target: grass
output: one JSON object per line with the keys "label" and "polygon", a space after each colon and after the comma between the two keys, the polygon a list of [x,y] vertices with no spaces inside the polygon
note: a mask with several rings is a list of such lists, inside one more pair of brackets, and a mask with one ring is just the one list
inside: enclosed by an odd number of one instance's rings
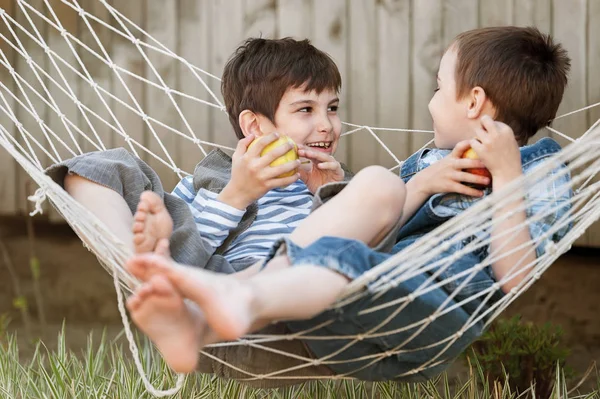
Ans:
{"label": "grass", "polygon": [[[10,333],[0,337],[0,398],[69,398],[152,398],[144,386],[127,349],[103,336],[95,343],[91,334],[88,339],[87,349],[81,353],[75,353],[67,349],[64,332],[58,335],[57,349],[50,350],[42,342],[38,343],[32,355],[25,359],[19,353],[18,338]],[[280,399],[325,398],[408,398],[526,398],[534,396],[534,387],[518,395],[510,390],[507,385],[497,382],[493,384],[479,383],[485,379],[481,370],[475,364],[470,378],[465,382],[451,382],[444,373],[438,380],[417,384],[400,384],[391,382],[377,383],[368,383],[353,381],[316,381],[282,389],[261,390],[248,387],[236,382],[223,380],[209,375],[188,375],[182,390],[173,398],[276,398]],[[167,389],[175,386],[176,377],[146,341],[142,341],[140,350],[142,363],[150,380],[155,387]],[[597,390],[587,394],[569,393],[562,373],[559,369],[552,398],[600,398]]]}

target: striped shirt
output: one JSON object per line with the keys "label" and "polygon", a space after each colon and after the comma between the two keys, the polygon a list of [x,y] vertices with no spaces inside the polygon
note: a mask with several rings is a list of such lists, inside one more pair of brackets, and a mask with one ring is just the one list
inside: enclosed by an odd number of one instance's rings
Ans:
{"label": "striped shirt", "polygon": [[[287,187],[272,189],[257,201],[258,209],[256,218],[250,227],[235,238],[223,255],[230,262],[246,258],[260,259],[266,257],[273,244],[278,238],[291,234],[301,221],[309,215],[312,205],[313,197],[303,181],[299,180]],[[193,215],[198,230],[205,241],[215,250],[224,242],[232,229],[236,228],[246,211],[237,209],[217,200],[218,194],[204,189],[195,192],[192,177],[186,177],[173,189],[173,194],[184,200],[188,205]]]}

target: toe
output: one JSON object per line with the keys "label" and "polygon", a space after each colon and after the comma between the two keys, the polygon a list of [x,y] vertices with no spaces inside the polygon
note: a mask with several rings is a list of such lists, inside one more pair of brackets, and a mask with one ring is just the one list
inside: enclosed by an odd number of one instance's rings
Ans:
{"label": "toe", "polygon": [[175,295],[177,293],[175,289],[169,280],[165,276],[161,275],[153,275],[149,281],[149,284],[152,284],[153,292],[158,295],[167,296]]}
{"label": "toe", "polygon": [[126,307],[131,311],[136,311],[139,307],[141,303],[140,298],[135,294],[133,294],[133,295],[126,299]]}
{"label": "toe", "polygon": [[141,233],[144,229],[145,225],[143,222],[139,221],[135,221],[133,225],[132,230],[135,233]]}
{"label": "toe", "polygon": [[162,210],[164,206],[163,202],[160,196],[153,192],[145,192],[141,195],[145,202],[147,202],[150,212],[155,213],[156,213]]}
{"label": "toe", "polygon": [[134,215],[134,221],[139,222],[145,222],[147,217],[147,211],[143,211],[138,209],[138,210]]}
{"label": "toe", "polygon": [[157,244],[154,252],[158,255],[166,257],[170,257],[169,243],[169,239],[160,239]]}

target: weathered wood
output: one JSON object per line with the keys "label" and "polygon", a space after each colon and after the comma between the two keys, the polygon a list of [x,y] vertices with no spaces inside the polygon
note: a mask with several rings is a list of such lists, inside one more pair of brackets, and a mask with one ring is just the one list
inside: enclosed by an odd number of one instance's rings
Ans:
{"label": "weathered wood", "polygon": [[297,39],[302,39],[313,36],[315,22],[313,18],[313,7],[320,7],[320,2],[315,3],[313,0],[277,0],[276,6],[277,20],[277,37],[293,37]]}
{"label": "weathered wood", "polygon": [[[160,85],[161,88],[153,87],[149,85],[145,85],[145,97],[146,101],[145,108],[149,116],[175,129],[181,129],[181,120],[172,101],[163,88],[163,84],[170,88],[176,87],[178,62],[171,57],[160,53],[154,50],[146,50],[147,57],[155,70],[151,68],[150,64],[146,65],[145,74],[147,79]],[[149,157],[148,163],[159,175],[166,190],[171,190],[180,179],[171,169],[171,163],[177,163],[180,139],[173,133],[152,120],[147,127],[148,149],[170,165],[167,166],[153,157]],[[178,26],[176,2],[165,2],[161,0],[148,0],[146,4],[146,31],[153,37],[173,52],[176,52],[177,24]]]}
{"label": "weathered wood", "polygon": [[[245,29],[244,19],[245,13],[245,1],[241,0],[232,0],[225,2],[213,2],[212,49],[210,63],[210,72],[217,76],[221,76],[226,63],[237,47],[243,42]],[[238,140],[231,125],[227,113],[217,109],[211,109],[211,128],[214,142],[234,148],[237,144]],[[211,87],[222,101],[220,86],[220,81],[211,81]]]}
{"label": "weathered wood", "polygon": [[[600,0],[589,0],[588,5],[588,13],[587,17],[588,23],[587,42],[587,83],[588,87],[587,92],[587,104],[592,105],[600,102],[600,24],[596,22],[600,20]],[[590,227],[586,233],[586,241],[585,245],[595,247],[600,247],[600,222],[597,222]],[[600,119],[600,105],[589,110],[588,115],[588,125],[591,126]],[[600,181],[600,176],[596,176],[594,182]]]}
{"label": "weathered wood", "polygon": [[[375,126],[377,122],[377,112],[376,108],[377,98],[377,48],[376,44],[377,22],[377,15],[374,1],[368,0],[352,1],[349,11],[349,40],[351,44],[349,52],[349,78],[346,82],[349,96],[349,118],[352,123],[370,126]],[[350,166],[355,172],[373,163],[377,158],[380,151],[380,146],[368,131],[364,130],[352,135],[349,139],[350,157],[349,156]]]}
{"label": "weathered wood", "polygon": [[[413,2],[412,25],[412,42],[411,51],[412,73],[411,89],[412,97],[412,128],[423,130],[432,130],[432,120],[428,108],[428,104],[437,85],[436,78],[440,60],[443,53],[442,10],[437,0],[426,0]],[[429,133],[416,133],[412,135],[411,146],[413,152],[419,149],[434,137]]]}
{"label": "weathered wood", "polygon": [[[12,157],[2,148],[0,159],[0,189],[0,215],[11,215],[16,213],[19,209],[17,200],[16,189],[18,185],[17,173],[22,169]],[[6,101],[0,100],[0,105],[4,108],[8,107],[8,114],[0,110],[0,124],[7,132],[10,136],[15,137],[19,134],[13,121],[9,115],[11,111],[15,112],[15,101],[6,90],[16,94],[14,80],[6,66],[2,65],[0,68],[0,81],[8,88],[0,90],[1,95]],[[7,62],[13,68],[15,61],[15,52],[11,46],[3,40],[0,40],[0,47],[2,64]],[[15,6],[13,1],[2,1],[1,6],[8,14],[14,17],[15,11]],[[10,32],[5,22],[0,19],[0,33],[6,37],[11,38]]]}
{"label": "weathered wood", "polygon": [[[111,107],[112,100],[99,90],[97,91],[87,82],[78,77],[79,82],[77,94],[81,102],[93,111],[98,117],[85,111],[77,110],[78,116],[78,126],[82,131],[92,142],[85,139],[80,139],[83,151],[88,152],[103,148],[101,142],[107,148],[114,147],[114,134],[108,125],[100,120],[99,117],[112,125],[115,124],[107,107]],[[109,55],[113,52],[111,47],[113,35],[106,27],[88,18],[87,22],[82,18],[78,18],[78,32],[77,37],[92,50],[106,59],[102,47]],[[112,93],[112,81],[113,73],[110,68],[82,46],[75,46],[85,69],[77,67],[87,79],[88,72],[93,81],[108,92]],[[82,8],[106,23],[110,24],[110,12],[103,4],[96,0],[85,0],[79,2]]]}
{"label": "weathered wood", "polygon": [[[330,0],[326,1],[314,1],[311,20],[312,20],[314,29],[312,35],[309,36],[316,47],[330,55],[337,65],[342,78],[342,88],[339,94],[340,101],[338,114],[343,121],[349,121],[349,97],[350,93],[349,88],[349,55],[348,50],[349,42],[347,12],[348,3],[344,0]],[[345,136],[340,139],[338,148],[335,155],[339,161],[348,164],[349,158],[350,136]],[[342,132],[352,130],[344,126],[342,126]],[[286,24],[282,20],[279,24]]]}
{"label": "weathered wood", "polygon": [[[178,53],[193,65],[206,70],[206,66],[210,64],[210,52],[212,36],[211,14],[212,10],[210,2],[202,0],[183,0],[179,6],[179,49]],[[191,130],[191,133],[182,120],[181,129],[186,136],[193,137],[192,132],[198,140],[212,141],[210,129],[210,106],[185,98],[178,98],[179,104],[182,112]],[[194,97],[214,104],[216,102],[202,82],[208,85],[215,79],[199,71],[193,71],[183,63],[178,63],[178,90]],[[204,153],[210,152],[213,148],[205,144],[196,145],[186,140],[179,140],[182,144],[178,161],[178,166],[183,170],[192,174],[195,166],[203,157]]]}
{"label": "weathered wood", "polygon": [[442,33],[444,50],[450,45],[458,34],[465,31],[477,28],[479,24],[479,0],[444,0],[442,4],[443,19],[442,23],[443,29]]}
{"label": "weathered wood", "polygon": [[[146,144],[145,131],[145,123],[137,113],[127,108],[123,103],[136,110],[138,106],[145,110],[144,88],[145,84],[136,78],[121,72],[112,72],[112,94],[117,98],[112,101],[112,109],[117,120],[114,124],[121,132],[115,135],[114,140],[115,147],[122,147],[135,154],[144,160],[148,161],[148,154],[133,143]],[[145,62],[141,53],[132,42],[127,38],[114,34],[112,41],[112,61],[118,66],[138,76],[145,76]],[[121,16],[112,17],[112,23],[115,28],[127,35],[131,35],[136,39],[144,40],[143,36],[133,25],[143,28],[145,19],[144,3],[138,1],[120,2],[116,7],[131,23],[126,22]],[[125,141],[125,136],[130,137],[132,141]]]}
{"label": "weathered wood", "polygon": [[[22,85],[23,91],[16,89],[18,98],[24,106],[18,105],[16,114],[17,118],[22,124],[24,129],[37,139],[40,145],[52,152],[40,126],[32,114],[36,114],[41,119],[46,120],[47,108],[43,101],[35,94],[34,90],[44,96],[43,86],[47,80],[40,73],[41,84],[33,70],[27,63],[27,56],[31,57],[32,61],[47,71],[47,59],[42,48],[31,39],[22,30],[14,29],[24,49],[19,48],[21,54],[16,54],[15,67],[17,74],[30,84],[32,90]],[[26,191],[27,182],[33,179],[21,168],[18,168],[17,179],[18,184],[15,188],[19,212],[26,213],[28,209],[27,196],[33,193]],[[20,143],[30,156],[39,160],[42,166],[47,165],[49,162],[46,156],[29,137],[28,139],[32,149],[31,151],[27,145],[27,140],[22,134],[18,134]],[[34,31],[21,7],[17,6],[15,11],[17,23],[23,26],[25,30],[35,37]],[[32,15],[32,21],[41,33],[45,32],[45,25],[39,18]],[[42,0],[35,0],[28,3],[34,8],[43,12],[45,8]],[[33,13],[26,8],[28,15]]]}
{"label": "weathered wood", "polygon": [[[377,110],[377,126],[391,128],[406,127],[410,126],[410,0],[387,0],[379,3],[377,7],[378,17],[378,87]],[[378,135],[400,162],[410,156],[410,133],[400,132],[389,132],[381,131]],[[382,149],[379,153],[377,163],[388,167],[392,167],[397,165],[393,157]]]}

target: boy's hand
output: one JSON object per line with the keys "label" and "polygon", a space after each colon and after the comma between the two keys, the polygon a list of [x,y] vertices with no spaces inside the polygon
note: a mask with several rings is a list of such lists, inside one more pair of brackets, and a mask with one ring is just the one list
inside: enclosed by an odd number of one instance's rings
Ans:
{"label": "boy's hand", "polygon": [[338,182],[344,179],[345,173],[340,164],[332,155],[318,151],[311,150],[304,146],[299,145],[298,155],[311,161],[308,165],[302,165],[299,170],[300,178],[304,181],[311,193],[315,193],[322,185],[332,182]]}
{"label": "boy's hand", "polygon": [[514,179],[522,174],[521,158],[518,144],[513,131],[509,126],[501,122],[494,121],[491,117],[484,115],[481,119],[481,126],[476,131],[476,139],[471,140],[470,145],[491,174],[495,187],[497,183],[505,183]]}
{"label": "boy's hand", "polygon": [[274,167],[269,166],[274,160],[291,150],[293,146],[288,143],[274,149],[261,157],[262,150],[269,144],[278,139],[279,135],[275,132],[264,137],[248,151],[248,147],[255,137],[251,134],[239,141],[236,149],[232,157],[232,173],[230,181],[217,198],[221,201],[229,205],[242,210],[274,188],[287,186],[297,180],[300,176],[296,173],[288,177],[278,177],[282,174],[296,170],[300,164],[299,159]]}
{"label": "boy's hand", "polygon": [[480,160],[461,158],[464,153],[470,146],[470,141],[466,140],[458,143],[450,154],[443,159],[422,170],[413,177],[409,183],[412,186],[426,197],[439,193],[456,193],[475,197],[479,197],[483,196],[483,192],[472,187],[465,185],[465,183],[469,183],[477,185],[486,186],[490,183],[489,178],[466,172],[465,169],[484,168],[484,163]]}

